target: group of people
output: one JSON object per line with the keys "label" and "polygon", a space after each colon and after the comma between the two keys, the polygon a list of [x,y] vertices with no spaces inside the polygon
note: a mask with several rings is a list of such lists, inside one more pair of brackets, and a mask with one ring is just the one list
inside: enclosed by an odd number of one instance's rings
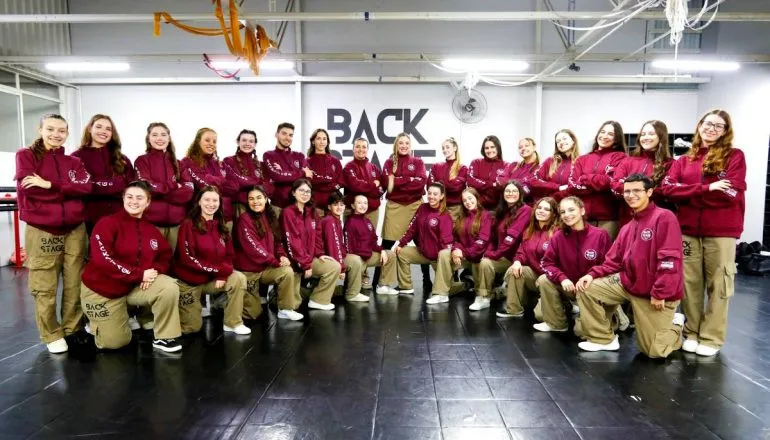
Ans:
{"label": "group of people", "polygon": [[[618,350],[616,331],[628,327],[630,311],[640,350],[651,357],[665,357],[677,349],[713,357],[724,343],[729,299],[734,292],[735,244],[743,229],[746,160],[741,150],[734,148],[732,123],[727,112],[715,109],[698,120],[691,149],[676,161],[671,155],[666,124],[656,120],[645,122],[629,154],[621,124],[609,120],[599,127],[590,152],[580,157],[576,135],[567,129],[555,133],[553,154],[541,162],[534,140],[524,137],[517,146],[521,161],[505,163],[501,141],[490,135],[482,141],[481,157],[463,166],[457,141],[449,137],[440,146],[446,160],[432,165],[429,174],[422,160],[412,154],[410,134],[400,133],[382,170],[368,160],[368,142],[361,137],[353,143],[353,159],[344,165],[330,153],[330,136],[323,128],[313,131],[307,155],[291,150],[295,126],[283,122],[276,128],[276,148],[257,158],[257,134],[247,129],[238,134],[234,155],[220,159],[215,130],[201,128],[180,162],[167,125],[155,121],[147,127],[146,152],[132,163],[124,154],[114,122],[108,115],[97,114],[86,124],[79,149],[67,156],[62,147],[68,135],[68,123],[59,115],[43,116],[38,140],[17,152],[16,175],[20,216],[27,223],[25,235],[30,291],[34,297],[36,321],[42,340],[53,354],[68,351],[67,338],[85,328],[99,348],[118,348],[129,344],[133,327],[154,331],[154,347],[167,352],[180,351],[179,336],[201,330],[203,295],[220,295],[224,309],[223,331],[246,335],[252,331],[243,323],[261,315],[265,286],[275,285],[279,319],[301,320],[302,290],[309,289],[308,309],[333,310],[332,295],[341,280],[347,302],[369,302],[368,288],[378,295],[414,294],[411,265],[421,265],[430,295],[427,305],[446,303],[454,293],[473,289],[476,297],[469,310],[485,310],[502,290],[507,298],[497,318],[517,318],[534,308],[535,331],[568,332],[571,312],[580,312],[573,325],[583,351]],[[63,279],[62,320],[56,316],[56,293],[60,273]],[[381,236],[377,235],[380,203],[386,198]],[[370,279],[366,269],[377,268]],[[436,273],[430,283],[430,265]]]}

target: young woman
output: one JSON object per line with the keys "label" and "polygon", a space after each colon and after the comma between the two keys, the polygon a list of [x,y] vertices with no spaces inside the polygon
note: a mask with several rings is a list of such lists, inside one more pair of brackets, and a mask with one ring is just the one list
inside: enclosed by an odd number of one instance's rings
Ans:
{"label": "young woman", "polygon": [[580,196],[585,205],[587,220],[593,224],[606,230],[614,240],[619,230],[618,217],[619,219],[620,201],[611,193],[611,182],[615,169],[627,155],[627,148],[623,131],[621,125],[615,121],[607,121],[602,124],[595,137],[591,152],[578,158],[574,163],[570,177],[568,190],[570,194]]}
{"label": "young woman", "polygon": [[[444,249],[439,252],[436,273],[436,281],[433,296],[425,302],[432,304],[448,302],[448,296],[453,291],[452,279],[453,273],[461,267],[470,265],[474,280],[479,280],[479,263],[487,248],[491,234],[493,220],[491,214],[481,208],[481,197],[474,188],[466,188],[462,193],[463,208],[460,218],[454,225],[454,243],[451,249]],[[487,298],[477,296],[475,302],[470,306],[470,310],[479,310],[489,307],[489,302]]]}
{"label": "young woman", "polygon": [[[87,246],[83,197],[89,193],[92,187],[89,175],[79,158],[65,155],[63,145],[68,135],[68,124],[62,116],[55,114],[47,114],[40,119],[39,136],[29,147],[20,149],[16,154],[16,174],[18,205],[21,219],[26,222],[25,243],[27,254],[25,265],[29,269],[28,286],[35,302],[35,319],[41,338],[51,353],[63,353],[69,349],[64,338],[80,330],[83,315],[80,305],[80,278],[84,262]],[[60,273],[63,280],[61,307],[62,320],[60,324],[57,318],[57,287]]]}
{"label": "young woman", "polygon": [[[405,294],[414,294],[411,272],[411,264],[435,264],[439,254],[442,250],[450,250],[454,240],[452,231],[453,227],[451,218],[446,209],[446,196],[443,184],[435,182],[428,186],[427,195],[427,202],[420,206],[409,224],[407,230],[399,241],[395,251],[398,261],[397,277],[398,281],[398,292]],[[433,295],[446,295],[448,291],[448,285],[445,291],[436,290],[443,288],[438,281],[433,291]],[[413,238],[417,246],[406,246]]]}
{"label": "young woman", "polygon": [[363,272],[369,267],[381,267],[382,271],[379,283],[375,290],[377,294],[388,295],[395,295],[399,293],[391,286],[395,283],[396,258],[392,251],[384,249],[379,245],[375,227],[366,215],[368,210],[368,199],[364,194],[355,196],[352,208],[352,214],[348,218],[345,224],[344,231],[347,254],[345,261],[347,286],[346,297],[348,301],[359,302],[369,301],[369,297],[361,293]]}
{"label": "young woman", "polygon": [[537,330],[543,332],[564,332],[568,330],[568,323],[566,314],[562,304],[563,300],[574,300],[576,294],[575,283],[593,267],[602,263],[612,241],[606,230],[594,226],[586,221],[586,210],[582,200],[574,196],[568,196],[559,203],[559,210],[562,227],[551,236],[550,243],[542,259],[541,264],[544,274],[539,277],[536,282],[540,292],[542,312],[544,321],[533,326]]}
{"label": "young woman", "polygon": [[389,250],[397,240],[401,239],[410,224],[409,220],[413,218],[416,212],[422,204],[422,198],[427,178],[425,166],[422,160],[412,155],[411,138],[407,133],[400,133],[394,142],[392,156],[384,163],[381,181],[386,189],[387,203],[385,209],[382,232],[382,247]]}
{"label": "young woman", "polygon": [[[284,239],[283,244],[294,271],[294,290],[298,298],[302,280],[313,277],[321,279],[310,296],[308,307],[312,309],[325,310],[333,310],[336,306],[330,302],[337,282],[341,272],[341,265],[328,255],[322,255],[315,259],[318,220],[311,201],[312,193],[312,186],[308,179],[299,179],[292,184],[289,196],[290,205],[281,210],[280,223]],[[298,307],[299,303],[293,304],[294,309],[279,309],[279,318],[293,319],[293,310]]]}
{"label": "young woman", "polygon": [[219,195],[223,215],[228,231],[232,229],[233,211],[231,196],[237,194],[237,189],[226,177],[226,171],[222,168],[217,155],[217,135],[215,131],[209,128],[202,128],[197,131],[195,138],[188,149],[186,156],[181,162],[182,173],[186,175],[186,180],[193,182],[196,190],[200,192],[204,187],[211,186],[215,187]]}
{"label": "young woman", "polygon": [[462,210],[462,193],[466,186],[468,168],[460,163],[460,156],[459,147],[454,138],[450,137],[443,142],[441,146],[445,161],[433,164],[428,179],[428,184],[435,182],[439,182],[443,184],[447,191],[446,200],[447,208],[454,223],[460,218]]}
{"label": "young woman", "polygon": [[[613,192],[621,201],[623,198],[623,187],[626,177],[637,173],[650,176],[656,188],[661,184],[673,161],[669,147],[667,126],[662,121],[652,120],[644,123],[637,138],[635,147],[628,156],[623,159],[614,171],[611,186]],[[623,201],[620,206],[619,215],[620,228],[633,218],[633,210]],[[656,189],[653,193],[653,201],[660,207],[668,207],[663,198],[662,193]]]}
{"label": "young woman", "polygon": [[121,142],[116,128],[112,120],[108,115],[96,114],[89,121],[83,131],[80,146],[72,155],[80,159],[91,177],[91,192],[84,199],[86,221],[86,228],[89,235],[97,221],[104,216],[122,211],[122,194],[128,183],[135,179],[134,170],[130,161],[121,151]]}
{"label": "young woman", "polygon": [[200,300],[202,295],[226,294],[227,302],[224,312],[224,331],[244,335],[250,334],[251,330],[243,324],[244,297],[246,290],[246,277],[241,273],[233,269],[234,252],[230,232],[225,224],[220,194],[218,188],[206,184],[196,195],[193,206],[188,216],[180,226],[177,246],[174,262],[174,272],[178,279],[179,291],[179,310],[182,333],[194,333],[200,331],[202,325]]}
{"label": "young woman", "polygon": [[235,254],[234,267],[245,275],[247,282],[247,288],[244,298],[243,319],[256,319],[262,311],[258,290],[260,285],[268,285],[273,284],[277,286],[277,301],[279,310],[291,312],[278,315],[280,319],[303,320],[303,315],[295,311],[301,302],[298,291],[294,290],[294,277],[290,261],[284,254],[283,248],[280,244],[280,236],[276,234],[280,229],[274,212],[271,208],[267,192],[262,186],[255,186],[247,193],[248,209],[239,216],[233,236]]}
{"label": "young woman", "polygon": [[330,258],[339,264],[340,268],[339,278],[344,281],[346,272],[345,262],[347,247],[344,238],[343,225],[341,220],[345,207],[342,194],[336,190],[327,198],[328,202],[326,210],[329,214],[320,220],[318,228],[316,229],[315,252],[315,258],[325,260]]}
{"label": "young woman", "polygon": [[535,142],[532,138],[527,137],[520,140],[518,144],[518,151],[522,161],[509,163],[505,168],[502,175],[498,179],[498,184],[502,185],[511,180],[518,180],[522,185],[525,192],[525,200],[528,204],[532,204],[531,190],[530,183],[535,172],[539,166],[540,162]]}
{"label": "young woman", "polygon": [[179,288],[175,279],[168,276],[172,253],[170,246],[155,227],[143,218],[144,212],[151,203],[151,190],[146,182],[136,181],[128,184],[123,193],[123,208],[120,212],[104,217],[96,226],[91,237],[90,258],[83,271],[81,291],[82,309],[89,321],[90,332],[94,335],[96,347],[104,349],[117,349],[129,344],[133,335],[128,323],[128,306],[150,307],[154,318],[154,335],[153,347],[168,352],[180,351],[182,347],[176,339],[181,335],[179,312]]}
{"label": "young woman", "polygon": [[473,160],[470,164],[467,181],[468,186],[477,190],[482,195],[482,208],[490,211],[495,209],[500,199],[502,185],[498,183],[498,179],[504,172],[506,164],[503,160],[502,150],[500,141],[497,136],[491,135],[484,138],[481,149],[482,158]]}
{"label": "young woman", "polygon": [[169,244],[173,252],[176,248],[179,226],[185,217],[188,205],[194,194],[193,184],[180,171],[180,165],[176,157],[175,147],[171,138],[169,128],[163,122],[153,122],[148,125],[145,139],[146,153],[138,157],[135,162],[137,178],[148,183],[151,191],[152,202],[143,213],[143,218],[156,226]]}
{"label": "young woman", "polygon": [[744,153],[733,146],[733,128],[730,115],[723,110],[711,110],[700,119],[696,128],[692,146],[688,153],[674,162],[660,189],[665,197],[677,205],[677,216],[683,233],[685,290],[682,306],[686,319],[684,333],[686,340],[683,345],[683,350],[705,356],[712,356],[718,353],[725,340],[729,300],[734,295],[735,259],[736,242],[743,230],[745,208],[746,166]]}
{"label": "young woman", "polygon": [[235,220],[249,207],[248,195],[255,186],[261,186],[267,191],[268,197],[271,192],[271,187],[267,185],[263,177],[261,164],[256,153],[257,139],[256,133],[251,130],[243,129],[237,136],[237,146],[235,154],[224,159],[221,164],[226,173],[226,179],[231,187],[237,189],[232,201],[233,207],[233,216]]}
{"label": "young woman", "polygon": [[552,197],[558,201],[567,196],[569,178],[573,162],[579,157],[579,149],[576,135],[570,129],[562,129],[556,133],[554,140],[555,144],[553,156],[547,158],[536,170],[530,182],[533,198]]}
{"label": "young woman", "polygon": [[[554,198],[548,197],[538,200],[531,214],[529,224],[524,232],[522,241],[514,257],[512,266],[506,272],[504,278],[507,284],[507,300],[504,310],[497,312],[496,316],[501,318],[522,317],[524,313],[524,305],[536,302],[527,300],[528,293],[539,295],[536,283],[538,277],[542,274],[541,261],[549,245],[550,240],[558,226],[558,206]],[[535,307],[535,319],[542,320],[542,311],[540,307]]]}
{"label": "young woman", "polygon": [[365,196],[367,200],[367,210],[366,215],[376,231],[378,226],[379,216],[380,199],[383,191],[380,180],[381,176],[381,172],[379,168],[368,160],[368,149],[369,145],[367,140],[363,138],[359,138],[354,141],[353,152],[353,159],[346,164],[343,170],[343,184],[345,196],[345,203],[348,207],[352,205],[356,196],[361,195]]}
{"label": "young woman", "polygon": [[332,193],[340,189],[343,183],[342,174],[343,169],[340,160],[332,155],[329,145],[329,136],[326,130],[320,128],[313,131],[310,138],[310,147],[307,153],[307,162],[314,175],[309,179],[314,188],[314,204],[316,208],[317,215],[323,216],[327,213],[326,209],[329,204],[328,200]]}
{"label": "young woman", "polygon": [[521,241],[524,231],[528,224],[532,208],[524,203],[524,189],[520,182],[514,180],[505,184],[503,188],[503,195],[498,204],[495,214],[495,227],[492,232],[491,241],[479,265],[479,277],[477,281],[477,294],[482,298],[480,306],[488,308],[496,275],[505,273],[510,266]]}

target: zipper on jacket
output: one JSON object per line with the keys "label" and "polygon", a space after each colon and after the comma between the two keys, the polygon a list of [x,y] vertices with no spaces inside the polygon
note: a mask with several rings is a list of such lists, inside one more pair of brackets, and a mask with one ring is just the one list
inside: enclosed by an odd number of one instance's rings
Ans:
{"label": "zipper on jacket", "polygon": [[135,221],[135,226],[138,239],[138,251],[137,258],[135,266],[139,268],[141,267],[140,265],[141,261],[142,251],[142,238],[140,226],[139,222],[140,222],[137,218]]}

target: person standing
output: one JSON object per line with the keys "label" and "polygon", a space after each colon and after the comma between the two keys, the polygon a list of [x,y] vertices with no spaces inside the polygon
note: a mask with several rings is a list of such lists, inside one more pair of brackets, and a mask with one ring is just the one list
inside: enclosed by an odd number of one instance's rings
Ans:
{"label": "person standing", "polygon": [[531,180],[532,195],[534,198],[553,197],[558,202],[568,195],[567,191],[569,187],[569,178],[574,161],[578,158],[579,154],[578,140],[573,131],[568,129],[562,129],[555,134],[554,141],[554,152],[552,156],[547,158],[536,170]]}
{"label": "person standing", "polygon": [[230,182],[230,186],[237,190],[233,198],[233,211],[234,219],[236,219],[247,209],[248,203],[248,195],[252,188],[256,186],[262,186],[270,195],[272,187],[266,186],[263,178],[262,165],[259,160],[256,152],[257,140],[257,135],[253,130],[243,129],[237,136],[237,146],[235,154],[226,158],[222,161],[222,165],[226,172],[226,179]]}
{"label": "person standing", "polygon": [[340,189],[343,183],[342,178],[343,169],[340,161],[331,154],[331,150],[329,146],[330,138],[326,130],[320,128],[313,131],[310,138],[311,145],[307,153],[307,159],[308,167],[312,170],[313,174],[310,180],[313,187],[314,204],[319,217],[323,217],[327,212],[328,200],[332,193]]}
{"label": "person standing", "polygon": [[477,190],[482,197],[482,208],[489,211],[495,210],[502,195],[502,189],[503,184],[498,183],[498,179],[504,172],[506,164],[503,159],[501,143],[497,136],[491,135],[484,138],[481,149],[482,158],[473,160],[470,165],[468,174],[467,185]]}
{"label": "person standing", "polygon": [[263,156],[263,169],[265,178],[273,187],[273,193],[271,197],[272,207],[276,212],[276,216],[280,214],[281,209],[291,205],[290,198],[290,193],[294,182],[302,178],[309,179],[313,178],[313,172],[309,167],[305,156],[299,152],[293,152],[291,148],[294,134],[294,125],[284,121],[278,125],[275,136],[277,140],[275,150],[266,152]]}
{"label": "person standing", "polygon": [[428,178],[428,185],[434,182],[439,182],[443,184],[447,192],[447,209],[454,222],[457,222],[461,215],[462,211],[462,192],[466,187],[468,168],[460,163],[460,156],[459,147],[454,138],[450,137],[445,140],[441,146],[443,154],[445,158],[445,162],[434,163],[431,168]]}

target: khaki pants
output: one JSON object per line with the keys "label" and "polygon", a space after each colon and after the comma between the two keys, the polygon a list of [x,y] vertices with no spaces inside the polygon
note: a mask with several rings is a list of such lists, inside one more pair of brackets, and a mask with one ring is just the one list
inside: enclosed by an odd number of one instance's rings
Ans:
{"label": "khaki pants", "polygon": [[499,260],[492,260],[487,258],[483,258],[479,264],[478,279],[474,273],[474,277],[476,280],[476,288],[478,296],[489,298],[491,295],[496,274],[501,273],[505,273],[512,264],[507,258],[502,258]]}
{"label": "khaki pants", "polygon": [[479,264],[474,264],[464,259],[457,265],[452,261],[451,250],[445,249],[439,252],[438,259],[436,265],[436,273],[433,294],[450,295],[459,293],[465,290],[465,284],[462,282],[454,282],[452,277],[455,271],[461,268],[471,268],[474,280],[479,280]]}
{"label": "khaki pants", "polygon": [[385,286],[393,286],[396,277],[395,274],[397,259],[395,255],[392,251],[386,250],[387,260],[386,264],[382,264],[380,252],[373,252],[369,259],[365,261],[358,255],[348,254],[345,259],[347,287],[346,294],[346,298],[350,298],[354,297],[361,292],[362,280],[362,275],[367,267],[383,267],[379,284]]}
{"label": "khaki pants", "polygon": [[[83,315],[80,303],[80,280],[87,250],[88,242],[85,225],[81,224],[69,233],[56,236],[27,224],[25,231],[25,244],[27,255],[25,266],[29,269],[28,280],[28,287],[35,302],[35,318],[42,342],[50,343],[76,332],[81,328]],[[62,314],[61,325],[57,317],[56,301],[59,277],[60,273],[62,277],[62,299],[61,306]]]}
{"label": "khaki pants", "polygon": [[182,333],[196,333],[202,328],[201,306],[201,299],[202,294],[227,294],[227,302],[224,312],[224,325],[233,328],[243,323],[242,318],[244,307],[244,298],[246,290],[246,278],[241,272],[235,271],[228,278],[223,288],[217,289],[213,280],[205,284],[193,286],[178,280],[179,290],[179,311]]}
{"label": "khaki pants", "polygon": [[154,316],[154,330],[155,338],[160,339],[178,338],[181,334],[179,307],[179,288],[175,279],[162,274],[145,290],[137,287],[124,297],[112,299],[100,295],[81,283],[81,298],[83,311],[90,322],[91,331],[95,337],[95,343],[97,347],[105,349],[117,349],[130,343],[132,335],[128,322],[128,306],[150,307]]}
{"label": "khaki pants", "polygon": [[398,266],[397,271],[398,289],[413,289],[411,267],[412,263],[421,265],[426,264],[431,264],[436,269],[437,262],[429,260],[423,256],[417,247],[412,246],[408,246],[401,249],[400,253],[397,256],[397,262]]}
{"label": "khaki pants", "polygon": [[409,225],[417,210],[422,203],[421,199],[408,205],[404,205],[391,201],[386,202],[382,233],[382,240],[396,241],[400,240],[407,230]]}
{"label": "khaki pants", "polygon": [[[507,285],[506,292],[507,299],[505,309],[507,313],[517,315],[524,312],[525,303],[530,305],[532,297],[527,294],[532,293],[539,298],[539,292],[536,283],[538,276],[529,266],[521,266],[521,275],[518,279],[512,276],[505,277]],[[537,303],[535,317],[538,320],[542,320],[542,314],[539,300]]]}
{"label": "khaki pants", "polygon": [[[330,304],[341,270],[340,264],[336,261],[332,260],[323,260],[314,257],[311,268],[313,278],[320,278],[319,282],[312,292],[309,299],[317,303],[324,305]],[[301,281],[304,274],[300,272],[294,272],[294,283],[293,290],[299,296]]]}
{"label": "khaki pants", "polygon": [[695,237],[683,235],[685,295],[681,305],[686,318],[684,333],[686,339],[695,339],[709,347],[719,348],[725,343],[729,301],[734,294],[734,280],[736,272],[735,259],[736,239],[724,237]]}
{"label": "khaki pants", "polygon": [[157,226],[156,227],[160,232],[166,240],[171,247],[172,253],[176,253],[176,247],[178,235],[179,225],[174,226],[169,226],[165,227]]}
{"label": "khaki pants", "polygon": [[294,292],[294,285],[293,270],[288,266],[283,267],[274,267],[268,268],[261,272],[243,272],[247,280],[247,288],[244,296],[243,319],[256,319],[262,314],[262,308],[259,295],[259,285],[276,285],[278,298],[277,299],[279,310],[295,310],[301,303],[301,298],[298,292]]}
{"label": "khaki pants", "polygon": [[451,206],[447,206],[447,211],[452,219],[453,224],[456,224],[460,217],[461,217],[462,211],[462,205],[455,205]]}
{"label": "khaki pants", "polygon": [[536,284],[540,293],[540,301],[542,309],[543,319],[552,329],[565,329],[569,326],[563,303],[563,299],[575,300],[574,294],[568,294],[558,285],[551,282],[544,274],[537,278]]}
{"label": "khaki pants", "polygon": [[613,220],[609,220],[607,221],[588,221],[592,225],[601,228],[607,231],[613,241],[615,240],[619,232],[620,226],[619,221]]}
{"label": "khaki pants", "polygon": [[636,337],[638,346],[641,352],[652,358],[665,358],[672,352],[682,347],[682,328],[672,322],[679,301],[666,301],[664,310],[658,311],[652,308],[649,298],[638,297],[630,294],[623,288],[618,274],[594,280],[586,291],[577,295],[577,299],[581,311],[579,319],[583,339],[599,344],[610,344],[616,336],[611,328],[611,318],[617,306],[630,301],[636,327]]}

